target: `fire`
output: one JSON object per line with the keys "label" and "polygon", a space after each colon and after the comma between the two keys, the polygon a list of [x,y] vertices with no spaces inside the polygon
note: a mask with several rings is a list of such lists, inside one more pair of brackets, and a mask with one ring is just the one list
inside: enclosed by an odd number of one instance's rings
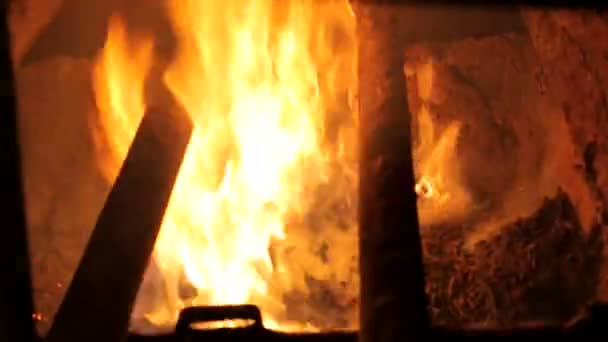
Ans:
{"label": "fire", "polygon": [[[149,39],[140,40],[133,42],[129,41],[124,24],[118,17],[111,17],[110,22],[110,28],[107,40],[94,70],[94,86],[97,108],[105,115],[101,123],[101,130],[96,132],[98,139],[108,143],[109,156],[100,164],[108,178],[114,179],[125,157],[138,125],[143,115],[145,107],[143,93],[145,77],[151,67],[153,42]],[[101,142],[96,146],[105,146]]]}
{"label": "fire", "polygon": [[[170,200],[145,282],[152,282],[157,290],[153,295],[141,293],[134,311],[156,327],[173,327],[182,308],[197,305],[255,304],[261,309],[266,327],[290,331],[334,328],[325,312],[339,305],[346,313],[341,328],[357,328],[356,300],[358,293],[356,214],[356,112],[353,102],[356,85],[356,55],[355,19],[348,0],[322,1],[218,0],[171,0],[167,7],[179,47],[160,78],[148,77],[159,64],[153,52],[154,38],[131,36],[119,18],[111,19],[106,44],[96,63],[94,87],[101,117],[100,146],[106,152],[100,162],[110,181],[115,178],[148,103],[150,82],[161,82],[190,115],[196,125]],[[424,106],[417,115],[419,138],[414,150],[421,223],[425,225],[448,217],[468,205],[468,198],[453,167],[460,125],[456,123],[437,133],[428,110]],[[429,63],[418,70],[420,94],[426,98],[432,95],[433,66]],[[331,293],[331,300],[313,299],[315,292]],[[191,289],[184,295],[183,287]]]}
{"label": "fire", "polygon": [[[351,106],[355,80],[354,17],[347,1],[259,1],[175,0],[168,2],[168,10],[178,42],[177,54],[164,73],[164,84],[193,118],[195,129],[180,170],[154,251],[154,264],[161,276],[145,275],[165,290],[159,298],[145,298],[154,305],[143,314],[154,326],[173,326],[180,310],[189,305],[256,304],[262,311],[267,327],[285,330],[316,329],[307,319],[290,317],[285,298],[291,293],[308,291],[305,279],[310,274],[335,282],[343,281],[311,256],[312,242],[302,238],[317,235],[320,241],[338,240],[343,233],[335,229],[345,218],[333,213],[316,220],[309,219],[320,203],[315,200],[322,188],[325,201],[344,198],[347,203],[355,196],[354,113]],[[102,120],[103,138],[109,140],[110,157],[102,163],[110,179],[115,177],[146,106],[144,87],[152,62],[152,40],[130,37],[118,18],[110,22],[106,45],[98,60],[95,75],[95,89]],[[346,213],[350,235],[355,235],[355,206],[351,204]],[[190,298],[183,298],[179,290],[186,283],[196,289]]]}
{"label": "fire", "polygon": [[405,70],[406,74],[415,74],[417,82],[417,91],[423,103],[415,117],[417,125],[418,138],[413,150],[415,173],[418,178],[415,190],[421,200],[418,203],[418,213],[421,225],[427,226],[459,219],[465,216],[472,208],[471,197],[461,178],[458,165],[457,150],[457,144],[462,124],[456,121],[449,123],[446,128],[439,132],[427,104],[431,100],[433,95],[434,69],[432,61],[427,61],[417,66],[412,70]]}

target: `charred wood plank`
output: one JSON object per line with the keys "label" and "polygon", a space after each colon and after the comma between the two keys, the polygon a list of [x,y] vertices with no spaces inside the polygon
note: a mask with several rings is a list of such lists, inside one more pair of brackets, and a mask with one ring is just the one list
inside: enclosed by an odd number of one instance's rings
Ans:
{"label": "charred wood plank", "polygon": [[180,111],[168,111],[149,109],[143,118],[122,168],[102,210],[78,268],[46,339],[53,342],[90,341],[120,341],[126,338],[131,310],[156,240],[171,193],[192,132],[193,125],[188,116]]}
{"label": "charred wood plank", "polygon": [[426,333],[429,326],[420,234],[418,224],[410,129],[411,115],[408,108],[404,78],[402,74],[403,54],[402,42],[394,40],[400,27],[399,18],[401,11],[394,7],[369,1],[355,4],[359,42],[359,139],[360,143],[359,224],[359,242],[361,287],[360,322],[360,342],[388,342],[420,339]]}

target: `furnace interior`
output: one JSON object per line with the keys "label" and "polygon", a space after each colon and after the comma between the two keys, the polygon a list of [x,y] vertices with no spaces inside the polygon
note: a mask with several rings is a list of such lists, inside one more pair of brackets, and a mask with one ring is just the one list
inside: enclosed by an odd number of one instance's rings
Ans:
{"label": "furnace interior", "polygon": [[[259,219],[269,237],[263,246],[264,258],[255,265],[232,252],[208,253],[210,235],[224,250],[253,240],[261,231],[243,239],[234,220],[217,219],[224,230],[176,237],[164,226],[160,239],[165,249],[156,252],[145,277],[133,315],[133,331],[158,333],[171,327],[181,307],[192,305],[253,303],[260,306],[275,328],[289,331],[351,329],[358,328],[357,203],[357,126],[356,97],[356,63],[375,63],[356,59],[357,54],[356,19],[346,1],[310,1],[278,6],[265,1],[251,1],[250,13],[237,6],[195,8],[172,8],[162,1],[111,1],[85,8],[68,0],[40,1],[16,1],[11,17],[19,106],[19,122],[38,329],[45,333],[64,294],[129,143],[129,134],[138,123],[138,103],[126,107],[127,122],[121,131],[109,118],[111,94],[100,95],[100,88],[112,81],[109,61],[127,62],[118,75],[132,77],[142,55],[148,53],[149,71],[139,81],[141,101],[167,102],[165,71],[170,70],[169,89],[202,127],[212,122],[221,128],[203,130],[199,137],[216,143],[212,163],[198,165],[192,172],[208,176],[204,182],[181,186],[217,194],[226,177],[225,160],[235,160],[234,183],[266,185],[262,190],[250,185],[230,203]],[[403,68],[393,72],[406,80],[409,109],[413,115],[414,157],[429,309],[434,324],[459,327],[475,325],[504,328],[530,321],[565,321],[594,299],[608,300],[608,273],[604,266],[608,228],[608,44],[608,17],[603,13],[581,10],[428,7],[412,5],[394,8],[403,14],[403,28],[414,37],[402,47]],[[208,285],[229,272],[231,263],[205,264],[213,256],[225,256],[267,287],[242,296],[222,295]],[[205,223],[196,222],[202,203],[172,223],[202,230]],[[205,240],[199,244],[187,244],[196,262],[186,265],[175,240]],[[280,160],[291,163],[288,168],[261,168],[264,173],[247,179],[246,167],[276,165]],[[247,165],[247,149],[267,137],[269,142]],[[201,27],[190,27],[184,12],[202,11]],[[200,198],[187,194],[173,205],[184,208]],[[200,116],[197,96],[211,103]],[[235,64],[237,55],[249,56],[251,64]],[[128,81],[123,90],[130,100],[134,88]],[[278,106],[283,116],[269,120]],[[243,37],[249,45],[231,46]],[[200,64],[188,64],[195,53]],[[196,76],[184,83],[184,73]],[[85,13],[96,19],[84,23]]]}

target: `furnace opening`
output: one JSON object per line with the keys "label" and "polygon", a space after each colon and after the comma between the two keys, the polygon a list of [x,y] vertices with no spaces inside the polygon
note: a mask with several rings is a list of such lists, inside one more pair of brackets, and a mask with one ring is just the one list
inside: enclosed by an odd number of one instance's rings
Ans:
{"label": "furnace opening", "polygon": [[[32,248],[37,317],[43,331],[49,324],[75,269],[97,216],[118,173],[146,109],[153,105],[184,112],[193,120],[194,128],[132,316],[131,330],[140,334],[157,333],[172,330],[182,309],[192,306],[253,304],[260,308],[266,328],[292,332],[317,332],[358,329],[359,286],[357,225],[359,128],[369,123],[358,120],[359,97],[358,68],[376,61],[359,59],[359,42],[371,38],[357,35],[357,13],[350,1],[167,0],[103,9],[108,21],[95,30],[101,45],[87,56],[61,50],[17,67],[25,189]],[[402,67],[386,77],[403,77],[412,123],[412,153],[416,180],[416,191],[431,317],[435,325],[511,327],[526,321],[564,321],[603,290],[601,266],[606,218],[606,173],[601,166],[607,157],[603,128],[608,128],[605,113],[601,50],[590,36],[608,32],[607,22],[588,13],[523,8],[463,11],[403,5],[394,9],[403,15],[403,31],[412,35],[404,46],[395,45],[403,57]],[[20,59],[28,30],[14,19],[15,57]],[[593,22],[589,33],[575,29],[583,17]],[[92,40],[86,25],[76,40],[81,43]],[[580,49],[591,61],[580,67]],[[574,86],[588,90],[576,96]],[[52,22],[47,30],[60,30]],[[563,54],[549,49],[557,45]]]}

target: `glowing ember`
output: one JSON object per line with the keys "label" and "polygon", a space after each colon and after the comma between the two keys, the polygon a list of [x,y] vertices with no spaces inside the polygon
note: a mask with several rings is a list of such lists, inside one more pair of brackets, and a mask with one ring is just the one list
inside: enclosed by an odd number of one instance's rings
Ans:
{"label": "glowing ember", "polygon": [[220,321],[203,322],[192,324],[192,327],[198,330],[211,330],[221,328],[243,328],[251,326],[256,322],[254,320],[240,319],[230,319],[232,320]]}
{"label": "glowing ember", "polygon": [[435,190],[432,183],[431,184],[430,180],[426,178],[421,178],[415,186],[415,190],[418,195],[425,198],[433,198],[435,194]]}

